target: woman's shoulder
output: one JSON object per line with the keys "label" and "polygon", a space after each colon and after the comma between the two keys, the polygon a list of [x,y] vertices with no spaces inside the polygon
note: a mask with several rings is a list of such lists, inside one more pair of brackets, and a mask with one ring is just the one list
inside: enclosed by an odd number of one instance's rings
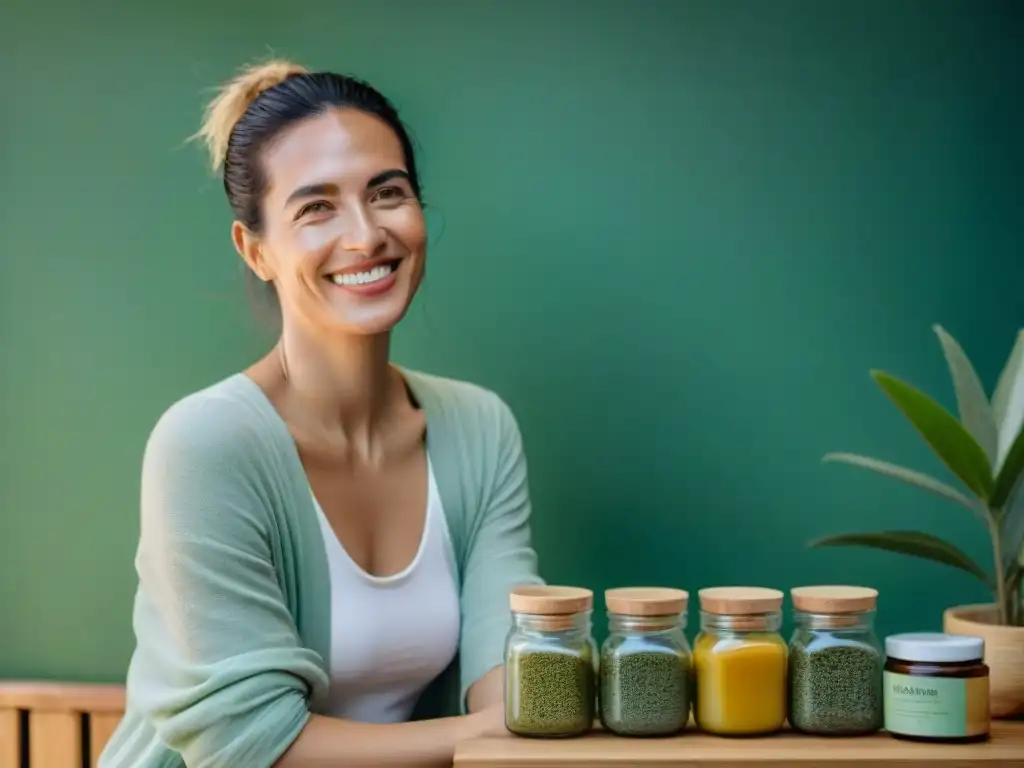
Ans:
{"label": "woman's shoulder", "polygon": [[401,369],[414,395],[427,411],[428,426],[431,418],[437,423],[443,423],[447,429],[460,436],[475,436],[494,437],[505,433],[509,430],[518,431],[518,426],[512,409],[504,397],[494,390],[474,382],[408,369]]}
{"label": "woman's shoulder", "polygon": [[165,462],[172,460],[194,462],[215,461],[220,465],[229,464],[255,466],[263,458],[272,458],[272,454],[286,444],[287,430],[258,386],[244,374],[238,373],[183,396],[168,406],[159,416],[148,437],[146,448],[146,457]]}
{"label": "woman's shoulder", "polygon": [[[161,546],[172,546],[168,539],[184,546],[201,536],[211,541],[252,541],[251,532],[262,530],[271,518],[290,509],[292,497],[303,484],[295,482],[295,469],[287,450],[295,451],[287,429],[259,387],[244,374],[238,374],[186,395],[169,405],[158,418],[145,445],[141,470],[141,514],[144,530],[160,532]],[[155,539],[144,537],[139,551],[151,546]]]}
{"label": "woman's shoulder", "polygon": [[497,483],[510,476],[525,471],[525,450],[518,422],[508,402],[495,391],[479,384],[415,371],[404,371],[407,382],[426,413],[429,450],[447,508],[450,501],[453,510],[476,508],[468,500],[492,496]]}

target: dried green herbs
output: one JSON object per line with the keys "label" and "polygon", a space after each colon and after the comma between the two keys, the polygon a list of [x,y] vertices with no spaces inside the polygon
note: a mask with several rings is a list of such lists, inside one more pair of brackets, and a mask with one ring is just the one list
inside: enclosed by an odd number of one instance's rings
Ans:
{"label": "dried green herbs", "polygon": [[555,737],[580,735],[590,729],[594,720],[596,693],[594,658],[591,652],[575,653],[542,648],[527,648],[520,649],[508,659],[506,671],[508,686],[506,697],[506,724],[510,731],[519,735]]}
{"label": "dried green herbs", "polygon": [[673,734],[683,729],[688,721],[690,710],[690,684],[691,664],[689,655],[681,650],[642,643],[633,646],[625,645],[606,649],[602,655],[600,670],[601,720],[605,728],[617,734],[625,736],[652,736]]}
{"label": "dried green herbs", "polygon": [[881,728],[883,721],[882,675],[884,660],[882,653],[872,645],[819,638],[809,643],[795,642],[791,645],[789,664],[789,721],[794,728],[810,733],[833,735],[852,735],[870,733]]}

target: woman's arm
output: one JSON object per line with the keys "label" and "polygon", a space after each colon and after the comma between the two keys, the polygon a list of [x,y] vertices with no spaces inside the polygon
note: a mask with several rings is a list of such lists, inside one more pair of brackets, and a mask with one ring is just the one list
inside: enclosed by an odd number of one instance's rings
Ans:
{"label": "woman's arm", "polygon": [[348,722],[314,715],[289,751],[275,764],[275,768],[335,768],[343,759],[343,765],[357,768],[377,768],[382,765],[411,767],[451,766],[457,743],[465,739],[491,734],[504,733],[503,666],[493,669],[472,685],[467,696],[469,715],[393,725],[379,725]]}
{"label": "woman's arm", "polygon": [[394,724],[373,724],[353,722],[315,715],[311,716],[302,732],[289,749],[273,768],[341,768],[426,768],[435,766],[448,768],[452,765],[457,742],[493,731],[493,713],[485,710],[462,716]]}
{"label": "woman's arm", "polygon": [[504,706],[504,666],[492,669],[470,687],[467,696],[467,706],[469,713],[478,712]]}
{"label": "woman's arm", "polygon": [[406,723],[382,725],[358,723],[313,715],[298,739],[273,768],[336,768],[341,765],[359,768],[451,766],[458,741],[485,735],[505,733],[503,687],[503,667],[493,669],[472,686],[467,697],[469,715]]}
{"label": "woman's arm", "polygon": [[503,728],[504,643],[509,627],[509,590],[516,585],[544,583],[538,574],[537,557],[532,545],[531,519],[532,509],[527,463],[521,432],[512,411],[499,396],[489,393],[479,412],[479,431],[492,446],[476,453],[492,457],[494,464],[485,468],[482,475],[492,481],[483,495],[484,504],[466,555],[461,598],[463,617],[460,651],[462,687],[468,712],[500,710]]}

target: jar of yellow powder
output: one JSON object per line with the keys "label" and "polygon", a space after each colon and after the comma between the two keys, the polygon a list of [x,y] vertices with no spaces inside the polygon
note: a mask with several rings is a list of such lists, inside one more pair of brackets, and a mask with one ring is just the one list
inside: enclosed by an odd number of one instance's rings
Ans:
{"label": "jar of yellow powder", "polygon": [[694,715],[697,725],[706,732],[724,736],[743,736],[768,734],[780,730],[786,720],[787,664],[787,645],[780,634],[783,593],[777,590],[757,587],[717,587],[700,590],[701,628],[694,645],[695,695]]}

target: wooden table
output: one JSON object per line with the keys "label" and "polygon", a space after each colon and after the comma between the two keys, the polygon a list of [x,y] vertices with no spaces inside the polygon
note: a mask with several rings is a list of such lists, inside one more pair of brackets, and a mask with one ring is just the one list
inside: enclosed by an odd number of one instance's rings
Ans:
{"label": "wooden table", "polygon": [[991,740],[980,745],[932,744],[901,741],[883,733],[857,738],[827,739],[785,732],[767,738],[733,739],[716,737],[693,731],[666,739],[630,739],[614,737],[597,729],[584,737],[560,740],[527,739],[508,735],[471,740],[460,745],[455,756],[455,768],[543,768],[595,766],[599,768],[624,768],[636,766],[671,766],[675,768],[738,768],[742,766],[761,768],[787,768],[794,765],[824,765],[840,768],[867,766],[874,768],[970,768],[1024,768],[1024,721],[993,721]]}

